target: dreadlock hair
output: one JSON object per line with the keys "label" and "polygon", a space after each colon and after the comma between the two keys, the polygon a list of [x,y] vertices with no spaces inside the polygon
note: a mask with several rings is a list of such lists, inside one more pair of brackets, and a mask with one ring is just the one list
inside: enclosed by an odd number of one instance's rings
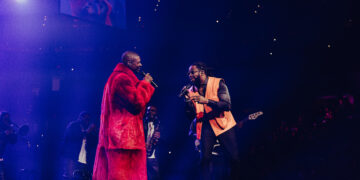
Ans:
{"label": "dreadlock hair", "polygon": [[198,61],[199,62],[195,62],[190,65],[192,66],[196,66],[199,70],[203,70],[204,72],[207,76],[212,76],[213,74],[213,69],[207,66],[204,62]]}

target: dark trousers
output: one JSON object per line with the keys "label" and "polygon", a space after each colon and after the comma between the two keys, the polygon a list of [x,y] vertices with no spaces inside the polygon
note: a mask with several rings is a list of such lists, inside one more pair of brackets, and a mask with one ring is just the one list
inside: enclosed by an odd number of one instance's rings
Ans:
{"label": "dark trousers", "polygon": [[3,160],[1,161],[0,162],[0,180],[5,180],[5,168]]}
{"label": "dark trousers", "polygon": [[240,177],[239,173],[240,169],[240,159],[239,152],[238,139],[236,134],[235,127],[232,128],[217,137],[215,135],[209,123],[210,122],[204,122],[202,127],[201,140],[201,173],[202,179],[207,180],[211,180],[212,174],[211,166],[212,158],[212,153],[213,147],[216,142],[216,139],[218,139],[220,143],[224,148],[225,152],[225,156],[228,160],[230,167],[230,179],[234,180],[238,180]]}
{"label": "dark trousers", "polygon": [[153,159],[147,158],[147,170],[148,180],[158,180],[160,179],[159,172],[159,163],[157,159],[158,158],[151,158]]}
{"label": "dark trousers", "polygon": [[64,165],[63,166],[63,170],[62,179],[67,180],[87,180],[91,179],[91,170],[89,166],[85,164],[80,163],[70,158],[64,158],[63,161]]}

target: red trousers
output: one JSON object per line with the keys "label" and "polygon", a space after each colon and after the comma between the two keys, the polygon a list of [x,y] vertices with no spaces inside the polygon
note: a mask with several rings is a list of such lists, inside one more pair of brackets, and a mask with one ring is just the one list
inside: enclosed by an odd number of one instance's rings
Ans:
{"label": "red trousers", "polygon": [[93,171],[93,180],[147,180],[146,157],[146,150],[130,150],[122,149],[110,150],[106,150],[102,147],[98,147]]}

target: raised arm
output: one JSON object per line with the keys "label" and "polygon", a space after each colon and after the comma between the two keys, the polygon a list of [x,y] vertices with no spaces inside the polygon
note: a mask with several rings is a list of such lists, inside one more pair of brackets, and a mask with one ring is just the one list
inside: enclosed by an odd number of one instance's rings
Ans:
{"label": "raised arm", "polygon": [[111,89],[113,90],[112,94],[114,98],[115,99],[119,98],[120,102],[120,103],[124,103],[124,105],[128,106],[139,112],[143,109],[144,109],[146,105],[150,100],[155,90],[150,83],[144,80],[139,81],[136,85],[132,83],[127,74],[121,73],[114,78]]}

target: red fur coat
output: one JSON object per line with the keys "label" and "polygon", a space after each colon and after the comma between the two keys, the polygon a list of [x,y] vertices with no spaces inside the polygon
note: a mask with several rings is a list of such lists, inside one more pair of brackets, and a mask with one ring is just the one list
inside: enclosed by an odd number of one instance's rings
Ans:
{"label": "red fur coat", "polygon": [[[149,101],[154,91],[154,87],[146,81],[138,79],[133,72],[128,67],[121,63],[119,63],[116,67],[106,83],[103,94],[100,123],[99,140],[94,167],[94,174],[93,179],[146,179],[146,156],[145,143],[143,123],[143,116],[145,112],[146,105]],[[141,174],[145,173],[145,177],[139,176],[131,176],[131,173]],[[140,152],[136,155],[130,155],[129,152]],[[135,163],[136,169],[142,172],[136,172],[135,168],[130,165]],[[118,159],[122,162],[113,162]],[[125,177],[130,173],[130,177]],[[123,163],[125,162],[129,162],[131,164]],[[115,155],[120,153],[122,155]]]}

